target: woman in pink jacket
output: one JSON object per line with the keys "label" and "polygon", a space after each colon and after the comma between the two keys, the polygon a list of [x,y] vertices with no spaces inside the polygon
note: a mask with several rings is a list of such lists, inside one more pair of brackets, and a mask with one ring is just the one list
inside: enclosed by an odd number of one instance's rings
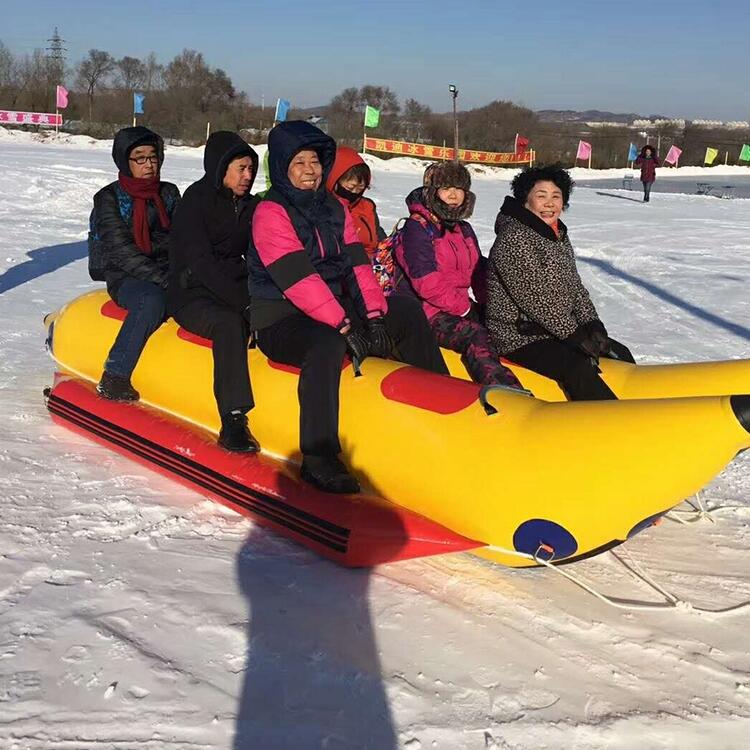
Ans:
{"label": "woman in pink jacket", "polygon": [[369,355],[396,359],[446,375],[447,369],[417,301],[405,297],[386,302],[348,210],[324,186],[335,159],[336,143],[309,122],[291,121],[274,126],[268,138],[269,168],[272,186],[258,206],[252,220],[252,239],[248,254],[251,301],[250,310],[251,328],[257,332],[258,347],[271,360],[301,368],[299,387],[302,466],[300,478],[327,492],[348,493],[359,491],[359,484],[339,459],[341,447],[338,437],[339,383],[345,353],[361,361]]}
{"label": "woman in pink jacket", "polygon": [[420,300],[439,345],[461,353],[462,362],[473,381],[485,385],[503,385],[521,387],[515,375],[501,364],[499,355],[484,324],[483,307],[471,298],[470,290],[483,302],[486,261],[480,253],[476,234],[467,220],[473,212],[476,197],[470,190],[470,174],[464,165],[449,162],[430,165],[425,173],[425,185],[412,191],[406,200],[410,215],[404,226],[401,243],[395,249],[396,260],[403,270],[411,288]]}

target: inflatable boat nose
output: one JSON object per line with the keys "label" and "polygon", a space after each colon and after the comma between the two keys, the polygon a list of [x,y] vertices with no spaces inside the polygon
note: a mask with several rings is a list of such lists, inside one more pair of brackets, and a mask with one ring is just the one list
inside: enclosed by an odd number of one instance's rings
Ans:
{"label": "inflatable boat nose", "polygon": [[750,395],[734,395],[730,397],[730,403],[733,411],[738,421],[745,430],[750,433]]}

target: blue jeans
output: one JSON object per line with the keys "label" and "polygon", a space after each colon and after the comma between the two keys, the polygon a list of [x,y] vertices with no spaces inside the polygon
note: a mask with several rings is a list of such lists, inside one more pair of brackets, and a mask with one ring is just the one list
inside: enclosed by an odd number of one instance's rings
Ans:
{"label": "blue jeans", "polygon": [[129,379],[135,367],[149,337],[161,324],[165,319],[166,311],[166,291],[154,283],[128,277],[120,285],[113,297],[114,301],[121,307],[126,309],[128,313],[105,362],[105,370],[112,375]]}

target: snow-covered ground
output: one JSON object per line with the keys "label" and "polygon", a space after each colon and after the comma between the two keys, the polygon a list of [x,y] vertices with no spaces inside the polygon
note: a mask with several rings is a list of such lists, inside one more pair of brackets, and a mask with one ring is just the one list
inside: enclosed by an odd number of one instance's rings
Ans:
{"label": "snow-covered ground", "polygon": [[[0,130],[0,395],[3,423],[0,444],[0,744],[2,750],[174,750],[352,748],[427,750],[521,749],[746,748],[750,734],[750,660],[747,610],[716,617],[691,611],[629,612],[611,609],[548,571],[517,571],[493,566],[467,554],[399,563],[368,571],[345,571],[255,526],[242,517],[50,422],[41,394],[52,378],[53,364],[44,351],[42,316],[93,285],[87,277],[84,241],[92,194],[115,175],[108,144],[78,137],[40,143],[32,136]],[[646,206],[624,191],[578,189],[566,216],[583,275],[605,323],[643,362],[749,357],[750,347],[747,290],[750,273],[750,201],[663,194]],[[680,597],[709,608],[727,607],[750,599],[750,459],[740,456],[704,492],[714,519],[684,526],[669,521],[632,539],[623,549]],[[374,169],[373,195],[387,228],[404,213],[403,198],[420,180],[420,162],[368,158]],[[573,570],[607,593],[637,601],[655,601],[609,554],[573,565]],[[485,250],[510,174],[475,170],[477,209],[473,222]],[[201,174],[201,150],[175,148],[168,151],[163,175],[183,188]]]}

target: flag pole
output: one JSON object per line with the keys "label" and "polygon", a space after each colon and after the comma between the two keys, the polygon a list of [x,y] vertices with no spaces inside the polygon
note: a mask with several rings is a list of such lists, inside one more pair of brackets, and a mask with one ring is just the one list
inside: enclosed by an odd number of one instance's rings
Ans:
{"label": "flag pole", "polygon": [[366,153],[366,125],[363,125],[363,145],[362,154]]}

